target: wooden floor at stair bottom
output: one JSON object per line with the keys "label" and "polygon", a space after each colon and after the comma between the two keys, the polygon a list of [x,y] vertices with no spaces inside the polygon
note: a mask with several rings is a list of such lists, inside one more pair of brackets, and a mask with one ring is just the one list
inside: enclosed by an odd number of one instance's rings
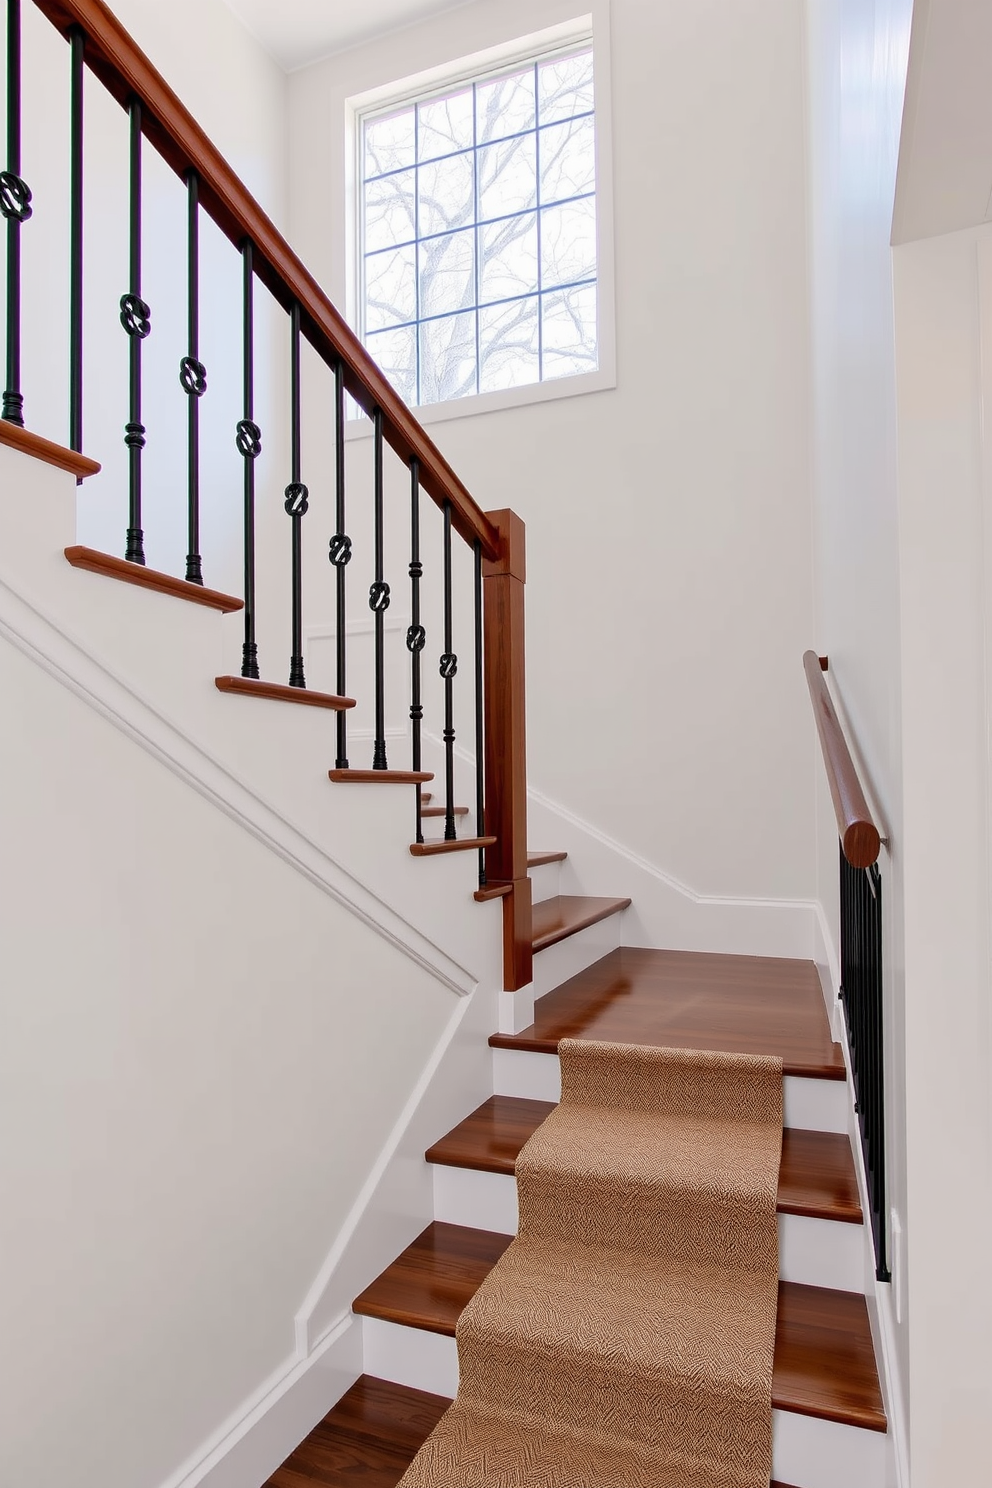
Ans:
{"label": "wooden floor at stair bottom", "polygon": [[[315,1483],[327,1488],[395,1488],[409,1464],[450,1403],[448,1399],[363,1375],[267,1483],[264,1488],[311,1488]],[[771,1488],[788,1488],[783,1484],[771,1483]]]}
{"label": "wooden floor at stair bottom", "polygon": [[[774,1407],[882,1432],[886,1424],[864,1296],[780,1281],[773,1382]],[[435,1221],[354,1301],[355,1313],[454,1337],[458,1316],[511,1241],[510,1236]]]}
{"label": "wooden floor at stair bottom", "polygon": [[842,1080],[846,1074],[840,1046],[832,1041],[817,971],[812,961],[657,950],[621,947],[545,995],[536,1004],[533,1024],[516,1035],[493,1034],[491,1046],[555,1054],[560,1038],[572,1037],[667,1047],[704,1049],[749,1054],[781,1054],[786,1074]]}
{"label": "wooden floor at stair bottom", "polygon": [[[778,1212],[859,1224],[863,1222],[852,1149],[847,1134],[789,1129],[784,1130],[778,1194]],[[555,1107],[553,1103],[495,1094],[425,1152],[427,1162],[506,1175],[514,1174],[516,1158],[525,1143]]]}

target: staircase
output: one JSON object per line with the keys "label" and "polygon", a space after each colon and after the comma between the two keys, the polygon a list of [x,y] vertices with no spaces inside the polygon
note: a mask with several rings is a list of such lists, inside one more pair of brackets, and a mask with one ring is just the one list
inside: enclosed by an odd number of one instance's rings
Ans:
{"label": "staircase", "polygon": [[[778,1488],[889,1488],[889,1437],[866,1297],[872,1250],[851,1140],[851,1100],[843,1053],[832,1038],[813,962],[625,946],[624,916],[631,899],[581,894],[582,867],[556,851],[528,852],[524,664],[524,532],[513,512],[482,513],[319,288],[100,0],[35,0],[73,46],[130,111],[132,163],[146,131],[177,173],[201,185],[204,207],[243,254],[247,329],[255,276],[289,312],[297,367],[303,334],[335,375],[336,531],[330,540],[337,608],[337,689],[313,692],[303,682],[301,527],[307,496],[298,471],[299,396],[294,384],[293,433],[297,447],[286,511],[293,525],[291,685],[258,676],[254,605],[254,457],[250,397],[237,431],[246,491],[245,596],[230,595],[72,542],[72,495],[65,473],[48,509],[23,512],[23,579],[31,597],[105,665],[108,680],[140,701],[156,687],[155,706],[202,754],[187,770],[225,769],[229,811],[241,810],[240,788],[262,778],[272,758],[293,762],[255,803],[290,825],[301,861],[318,842],[334,842],[337,864],[363,891],[390,866],[381,898],[361,897],[360,913],[402,924],[456,992],[473,993],[473,949],[491,935],[497,902],[503,929],[498,1027],[487,1032],[492,1094],[434,1135],[424,1154],[433,1189],[433,1219],[352,1299],[363,1372],[269,1481],[269,1488],[394,1486],[458,1388],[455,1323],[517,1229],[515,1158],[560,1096],[559,1039],[586,1038],[668,1047],[779,1055],[784,1064],[785,1130],[778,1193],[780,1278],[773,1389],[774,1465]],[[376,644],[373,768],[357,766],[347,755],[347,718],[361,690],[345,666],[345,571],[352,548],[343,526],[343,399],[346,389],[374,420],[376,576],[369,593]],[[382,647],[382,462],[389,445],[411,481],[411,768],[386,767]],[[419,511],[422,491],[442,511],[444,542],[444,743],[438,772],[423,768],[419,614],[421,577]],[[451,562],[453,537],[465,543],[474,564],[475,719],[473,807],[455,802]],[[98,467],[81,453],[42,440],[9,418],[0,425],[0,441],[31,460],[84,479]],[[140,549],[140,445],[132,432],[128,546]],[[232,652],[225,614],[245,623],[241,673],[208,665],[211,650]],[[190,439],[190,533],[197,527],[196,440]],[[462,867],[445,861],[464,853],[479,859],[474,902]],[[140,370],[140,296],[128,331]],[[333,714],[337,754],[318,727]],[[8,334],[18,337],[16,296],[8,309]],[[245,330],[246,386],[251,384],[252,345]],[[77,446],[81,404],[73,403],[72,443]]]}
{"label": "staircase", "polygon": [[[345,1487],[358,1473],[373,1488],[392,1488],[457,1389],[458,1365],[454,1335],[458,1316],[517,1231],[514,1160],[561,1093],[556,1044],[564,1037],[780,1055],[784,1063],[786,1124],[779,1181],[780,1283],[773,1386],[774,1468],[779,1483],[804,1488],[881,1488],[886,1481],[886,1420],[865,1296],[870,1256],[848,1126],[848,1090],[842,1053],[830,1034],[817,973],[812,963],[622,947],[622,916],[631,901],[557,893],[563,853],[530,854],[537,899],[534,906],[535,984],[544,987],[528,1028],[492,1035],[494,1095],[426,1149],[433,1175],[434,1220],[353,1302],[354,1313],[363,1320],[365,1374],[269,1482],[268,1488],[300,1488],[307,1482]],[[552,967],[572,972],[559,982]]]}

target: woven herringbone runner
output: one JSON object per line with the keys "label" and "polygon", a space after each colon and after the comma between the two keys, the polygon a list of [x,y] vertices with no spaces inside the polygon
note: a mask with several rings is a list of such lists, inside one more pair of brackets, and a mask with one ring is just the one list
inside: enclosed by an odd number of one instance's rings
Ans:
{"label": "woven herringbone runner", "polygon": [[517,1158],[520,1232],[458,1320],[460,1386],[456,1400],[402,1478],[400,1488],[768,1488],[771,1466],[771,1390],[778,1274],[776,1199],[782,1132],[782,1066],[778,1059],[567,1040],[561,1043],[562,1100]]}

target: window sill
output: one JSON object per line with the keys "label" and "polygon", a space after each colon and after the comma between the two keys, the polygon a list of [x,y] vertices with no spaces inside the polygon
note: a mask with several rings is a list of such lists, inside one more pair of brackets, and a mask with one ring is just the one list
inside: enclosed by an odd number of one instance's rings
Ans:
{"label": "window sill", "polygon": [[[476,395],[441,403],[412,407],[410,411],[424,427],[454,419],[491,413],[616,388],[615,369],[601,368],[595,372],[483,394]],[[370,418],[364,416],[346,421],[345,441],[372,437],[372,422]]]}

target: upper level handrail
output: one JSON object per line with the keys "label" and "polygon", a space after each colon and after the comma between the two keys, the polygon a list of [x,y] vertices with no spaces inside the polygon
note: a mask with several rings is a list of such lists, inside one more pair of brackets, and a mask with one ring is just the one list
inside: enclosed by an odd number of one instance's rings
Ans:
{"label": "upper level handrail", "polygon": [[33,0],[36,5],[67,38],[77,26],[85,33],[85,63],[125,108],[133,97],[142,102],[142,132],[181,179],[192,169],[198,174],[200,203],[236,248],[247,239],[253,244],[255,273],[288,312],[298,303],[301,314],[301,331],[326,362],[343,364],[346,389],[367,414],[381,409],[384,438],[405,463],[418,460],[421,484],[439,506],[450,500],[453,527],[469,545],[478,539],[487,560],[500,559],[500,535],[293,250],[166,82],[102,0]]}
{"label": "upper level handrail", "polygon": [[868,868],[877,861],[881,843],[880,835],[871,815],[857,772],[823,676],[823,664],[815,652],[811,650],[804,653],[803,662],[840,838],[845,857],[852,866],[859,869]]}

